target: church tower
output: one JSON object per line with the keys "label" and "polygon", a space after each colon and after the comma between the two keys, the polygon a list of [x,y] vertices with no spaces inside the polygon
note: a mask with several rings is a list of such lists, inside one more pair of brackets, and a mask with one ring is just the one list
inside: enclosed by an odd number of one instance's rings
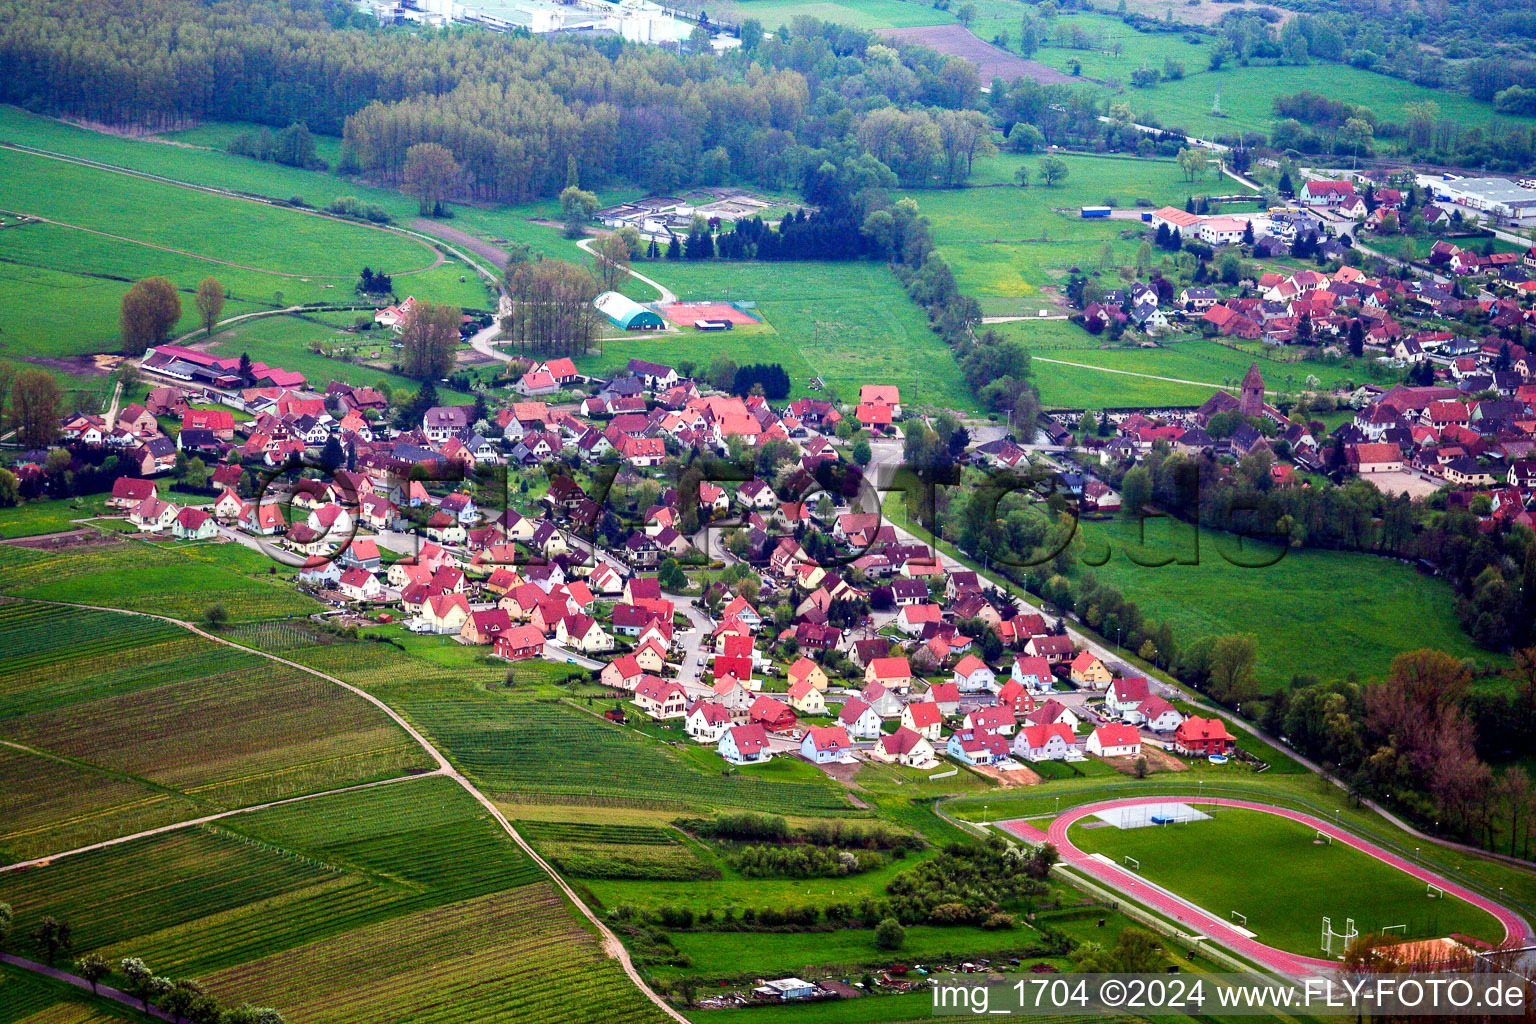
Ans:
{"label": "church tower", "polygon": [[1265,403],[1264,396],[1265,392],[1263,380],[1255,362],[1250,368],[1243,380],[1241,385],[1238,412],[1245,417],[1256,417],[1262,415]]}

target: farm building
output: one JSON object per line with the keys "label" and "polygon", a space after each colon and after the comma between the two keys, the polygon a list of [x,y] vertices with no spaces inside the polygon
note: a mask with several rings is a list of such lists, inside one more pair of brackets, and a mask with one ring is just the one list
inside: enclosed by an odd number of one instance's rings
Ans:
{"label": "farm building", "polygon": [[625,330],[662,330],[665,325],[662,316],[617,292],[609,291],[601,294],[593,301],[596,308],[614,324]]}

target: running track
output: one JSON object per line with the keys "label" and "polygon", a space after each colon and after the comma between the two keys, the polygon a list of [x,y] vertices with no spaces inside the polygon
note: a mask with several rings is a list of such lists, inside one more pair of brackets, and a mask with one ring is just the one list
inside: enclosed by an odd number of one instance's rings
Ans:
{"label": "running track", "polygon": [[[1068,837],[1069,827],[1084,818],[1109,809],[1155,803],[1192,803],[1187,798],[1147,796],[1098,802],[1073,808],[1053,819],[1045,833],[1021,820],[996,823],[1030,842],[1050,841],[1061,853],[1061,862],[1176,921],[1213,938],[1216,942],[1271,971],[1308,975],[1323,967],[1336,968],[1337,962],[1291,953],[1266,946],[1234,929],[1228,923],[1189,902],[1142,881],[1131,871],[1099,860],[1076,848]],[[1221,798],[1201,798],[1199,804],[1256,810],[1293,820],[1314,828],[1418,879],[1434,885],[1492,914],[1504,927],[1507,940],[1526,940],[1533,934],[1529,925],[1516,913],[1449,880],[1323,820],[1304,813],[1255,802]]]}

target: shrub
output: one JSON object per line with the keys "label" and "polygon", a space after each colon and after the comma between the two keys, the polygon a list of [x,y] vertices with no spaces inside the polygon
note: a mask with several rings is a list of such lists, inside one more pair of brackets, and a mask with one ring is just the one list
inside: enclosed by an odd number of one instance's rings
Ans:
{"label": "shrub", "polygon": [[879,923],[875,930],[874,940],[877,947],[886,950],[895,950],[901,948],[905,941],[905,930],[899,922],[893,918],[886,918]]}

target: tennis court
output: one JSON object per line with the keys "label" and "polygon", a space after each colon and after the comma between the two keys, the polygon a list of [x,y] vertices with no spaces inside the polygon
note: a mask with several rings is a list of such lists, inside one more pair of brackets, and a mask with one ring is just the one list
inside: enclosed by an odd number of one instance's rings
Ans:
{"label": "tennis court", "polygon": [[699,321],[726,321],[736,325],[758,324],[760,320],[728,303],[720,302],[681,302],[658,306],[653,307],[668,320],[678,326],[691,327]]}

